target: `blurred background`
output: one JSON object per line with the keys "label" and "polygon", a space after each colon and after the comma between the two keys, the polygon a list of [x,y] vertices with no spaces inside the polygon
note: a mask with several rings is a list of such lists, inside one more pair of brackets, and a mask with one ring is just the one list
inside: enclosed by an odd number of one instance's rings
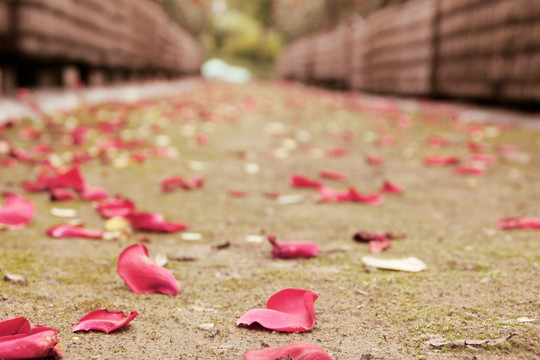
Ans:
{"label": "blurred background", "polygon": [[335,88],[415,96],[446,97],[521,104],[537,104],[540,100],[540,0],[140,0],[0,0],[0,77],[3,93],[8,94],[20,87],[80,86],[174,78],[198,75],[205,60],[217,58],[204,69],[205,74],[219,79],[222,73],[229,74],[232,81],[276,77]]}

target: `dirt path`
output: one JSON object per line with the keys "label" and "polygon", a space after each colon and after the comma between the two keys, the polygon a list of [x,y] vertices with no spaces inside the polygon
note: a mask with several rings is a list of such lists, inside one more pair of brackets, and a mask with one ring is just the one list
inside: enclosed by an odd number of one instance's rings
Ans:
{"label": "dirt path", "polygon": [[[37,177],[37,165],[19,162],[13,167],[0,167],[0,191],[19,192],[36,203],[37,217],[23,230],[0,232],[0,272],[24,275],[27,285],[0,281],[0,318],[22,315],[34,323],[59,329],[66,359],[243,359],[243,352],[302,340],[322,346],[335,360],[369,359],[428,359],[531,359],[540,357],[540,232],[527,230],[503,231],[496,228],[496,221],[509,217],[540,217],[540,133],[534,129],[469,123],[448,113],[447,107],[432,107],[427,113],[423,104],[401,108],[391,101],[368,101],[353,96],[273,83],[242,85],[207,84],[173,98],[146,101],[132,105],[106,105],[86,107],[52,118],[62,126],[33,140],[20,140],[21,128],[29,135],[30,121],[5,130],[2,136],[16,147],[30,150],[35,144],[49,144],[54,148],[53,163],[66,165],[75,152],[86,148],[91,156],[100,153],[99,142],[120,135],[122,140],[143,139],[149,143],[108,150],[80,167],[87,182],[133,200],[138,208],[159,213],[169,220],[190,224],[189,232],[202,233],[202,241],[183,241],[181,233],[157,234],[136,232],[130,239],[114,241],[48,238],[46,228],[64,221],[51,215],[50,207],[75,208],[86,227],[103,228],[104,221],[88,201],[51,202],[47,193],[23,193],[19,183]],[[311,332],[285,333],[236,326],[236,319],[250,309],[263,307],[271,294],[288,287],[308,289],[320,295],[314,306],[318,321]],[[175,296],[156,294],[139,295],[130,290],[115,271],[119,252],[145,235],[151,258],[163,253],[170,259],[166,267],[178,280],[182,293]],[[369,253],[369,245],[352,241],[352,235],[358,231],[406,233],[378,258],[417,257],[427,264],[427,270],[417,274],[366,268],[360,259]],[[375,206],[358,203],[320,203],[316,190],[292,188],[288,180],[292,174],[306,175],[338,190],[355,186],[362,193],[377,193],[386,178],[405,188],[403,195],[384,194],[384,204]],[[71,327],[84,315],[95,308],[139,312],[138,317],[126,327],[108,335],[99,332],[71,333]],[[424,158],[431,155],[453,155],[466,162],[473,146],[496,161],[480,176],[456,174],[456,166],[427,167]],[[314,260],[273,260],[267,239],[249,235],[275,235],[282,241],[313,241],[323,250]],[[62,143],[77,123],[95,128],[98,121],[109,122],[127,120],[120,130],[107,135],[92,128],[84,146]],[[199,173],[206,179],[202,189],[161,193],[159,181],[166,176],[181,175],[188,179]],[[514,333],[519,334],[497,346],[433,347],[425,343],[440,336],[446,340],[500,338]],[[342,183],[317,177],[324,168],[346,173],[348,180]],[[153,145],[174,148],[172,158],[154,156]],[[368,164],[365,159],[368,154],[381,155],[385,161],[379,165]],[[264,192],[277,192],[300,197],[268,198]],[[245,191],[246,197],[232,197],[232,191]]]}

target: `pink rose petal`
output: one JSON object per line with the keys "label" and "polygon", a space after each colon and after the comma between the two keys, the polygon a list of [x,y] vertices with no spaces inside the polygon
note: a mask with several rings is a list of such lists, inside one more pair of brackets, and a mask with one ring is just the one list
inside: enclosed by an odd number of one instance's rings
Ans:
{"label": "pink rose petal", "polygon": [[48,235],[54,238],[78,238],[99,239],[103,238],[104,232],[99,229],[90,229],[76,226],[68,225],[58,225],[47,229],[47,235]]}
{"label": "pink rose petal", "polygon": [[319,346],[315,344],[304,342],[297,342],[276,347],[272,347],[264,348],[260,350],[248,351],[244,352],[245,360],[274,360],[288,357],[293,360],[332,360],[332,358]]}
{"label": "pink rose petal", "polygon": [[63,173],[61,173],[50,179],[48,186],[50,188],[65,187],[72,188],[79,191],[83,190],[85,186],[85,182],[79,169],[77,166],[73,166],[72,168]]}
{"label": "pink rose petal", "polygon": [[180,292],[177,281],[171,273],[163,267],[152,261],[148,256],[148,250],[144,245],[138,244],[134,244],[125,249],[119,256],[117,270],[119,274],[131,290],[137,293],[148,293],[159,292],[170,295],[174,295]]}
{"label": "pink rose petal", "polygon": [[18,318],[10,318],[0,321],[0,359],[36,359],[46,357],[62,358],[62,353],[61,343],[58,335],[58,330],[38,325],[33,325],[25,318],[20,317]]}
{"label": "pink rose petal", "polygon": [[427,142],[430,147],[439,147],[446,146],[450,144],[450,141],[447,139],[440,136],[435,135],[429,138],[428,138]]}
{"label": "pink rose petal", "polygon": [[496,160],[495,159],[493,156],[485,154],[472,154],[469,156],[469,160],[473,162],[479,162],[488,165],[494,164]]}
{"label": "pink rose petal", "polygon": [[203,176],[199,175],[197,176],[195,176],[189,180],[188,185],[189,187],[193,189],[195,188],[199,188],[203,187],[205,180]]}
{"label": "pink rose petal", "polygon": [[343,202],[350,201],[349,195],[349,191],[339,191],[324,185],[323,185],[318,188],[318,193],[322,202]]}
{"label": "pink rose petal", "polygon": [[385,236],[383,239],[379,240],[373,240],[369,242],[370,252],[374,254],[377,254],[391,247],[391,243],[389,239]]}
{"label": "pink rose petal", "polygon": [[134,230],[139,230],[159,232],[176,232],[185,230],[189,227],[184,224],[172,222],[166,222],[162,215],[154,213],[146,212],[135,212],[125,216],[125,218],[129,220]]}
{"label": "pink rose petal", "polygon": [[351,188],[350,190],[349,188],[349,197],[350,201],[357,202],[365,203],[366,204],[375,206],[384,203],[384,199],[381,195],[373,193],[374,194],[363,194],[358,192],[355,188]]}
{"label": "pink rose petal", "polygon": [[136,311],[130,311],[129,315],[126,316],[122,311],[112,311],[105,309],[97,309],[90,312],[82,318],[80,320],[77,324],[73,325],[72,330],[73,332],[78,331],[83,331],[96,330],[108,333],[124,326],[133,320],[138,314]]}
{"label": "pink rose petal", "polygon": [[382,156],[375,154],[368,154],[366,157],[366,161],[368,164],[375,165],[380,165],[384,163],[384,159]]}
{"label": "pink rose petal", "polygon": [[248,195],[246,191],[242,190],[230,190],[229,193],[232,197],[241,198],[243,198],[247,196]]}
{"label": "pink rose petal", "polygon": [[169,176],[171,177],[164,178],[161,182],[161,186],[162,192],[171,192],[177,188],[181,188],[188,189],[189,187],[188,185],[181,176]]}
{"label": "pink rose petal", "polygon": [[389,182],[391,181],[386,180],[380,190],[382,193],[393,194],[401,194],[404,192],[404,188],[400,185],[395,183]]}
{"label": "pink rose petal", "polygon": [[333,180],[338,181],[343,181],[347,179],[347,176],[344,174],[337,171],[331,170],[321,170],[319,174],[320,176],[324,178]]}
{"label": "pink rose petal", "polygon": [[499,229],[506,230],[525,229],[529,229],[540,230],[540,218],[519,218],[507,218],[497,221],[497,226]]}
{"label": "pink rose petal", "polygon": [[439,166],[454,165],[460,162],[458,158],[454,156],[434,155],[432,156],[428,156],[424,158],[426,165],[435,166]]}
{"label": "pink rose petal", "polygon": [[31,201],[17,194],[9,194],[0,210],[0,224],[9,228],[20,228],[25,226],[34,218],[35,212],[35,206]]}
{"label": "pink rose petal", "polygon": [[268,239],[273,246],[272,255],[275,258],[289,259],[294,258],[306,258],[315,257],[320,251],[319,247],[315,244],[311,242],[294,242],[278,243],[275,236],[269,236]]}
{"label": "pink rose petal", "polygon": [[463,164],[455,168],[455,172],[458,174],[463,175],[483,175],[487,172],[485,166],[480,165],[468,164]]}
{"label": "pink rose petal", "polygon": [[338,157],[342,157],[348,154],[348,150],[344,148],[333,148],[335,149],[331,149],[327,150],[326,154],[328,157],[332,157],[334,158]]}
{"label": "pink rose petal", "polygon": [[135,206],[133,202],[129,200],[117,196],[102,201],[97,204],[96,209],[104,218],[120,217],[124,217],[134,212],[135,210]]}
{"label": "pink rose petal", "polygon": [[267,309],[254,309],[247,312],[236,320],[238,325],[250,325],[257,323],[268,329],[286,332],[301,332],[310,331],[315,324],[316,318],[313,305],[318,296],[314,293],[308,290],[291,288],[282,290],[271,296],[267,303]]}
{"label": "pink rose petal", "polygon": [[108,194],[106,190],[102,188],[89,186],[87,184],[81,193],[82,200],[88,201],[105,200],[108,196]]}
{"label": "pink rose petal", "polygon": [[322,185],[321,184],[321,183],[315,180],[299,175],[292,175],[290,178],[290,182],[293,187],[310,188],[317,188]]}
{"label": "pink rose petal", "polygon": [[74,200],[77,198],[77,194],[73,189],[69,188],[60,187],[58,188],[51,188],[50,191],[51,200],[56,201],[67,201]]}

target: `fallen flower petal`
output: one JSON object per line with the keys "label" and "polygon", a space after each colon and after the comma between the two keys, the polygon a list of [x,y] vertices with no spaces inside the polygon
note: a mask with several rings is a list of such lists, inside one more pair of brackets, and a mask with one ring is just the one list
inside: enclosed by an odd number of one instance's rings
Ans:
{"label": "fallen flower petal", "polygon": [[201,188],[204,184],[204,177],[200,175],[196,176],[195,176],[189,180],[188,185],[191,188]]}
{"label": "fallen flower petal", "polygon": [[104,232],[99,229],[92,229],[84,228],[77,226],[67,225],[64,224],[60,225],[54,226],[46,230],[48,236],[55,238],[77,238],[100,239],[103,237]]}
{"label": "fallen flower petal", "polygon": [[322,185],[321,184],[321,183],[315,180],[307,178],[307,177],[299,175],[292,175],[290,178],[290,182],[293,187],[313,188],[317,188]]}
{"label": "fallen flower petal", "polygon": [[273,246],[272,255],[275,258],[287,259],[296,258],[306,258],[315,257],[320,251],[319,247],[315,244],[311,242],[294,242],[278,243],[275,236],[269,236],[268,239]]}
{"label": "fallen flower petal", "polygon": [[56,201],[67,201],[74,200],[77,198],[77,194],[75,193],[73,189],[69,188],[60,187],[58,188],[51,188],[50,190],[50,194],[51,200]]}
{"label": "fallen flower petal", "polygon": [[405,191],[404,190],[403,186],[399,185],[400,184],[393,183],[387,180],[386,179],[380,190],[382,193],[393,194],[401,194]]}
{"label": "fallen flower petal", "polygon": [[104,189],[99,187],[85,186],[85,187],[81,193],[81,196],[83,200],[88,201],[93,201],[107,199],[108,195],[107,191]]}
{"label": "fallen flower petal", "polygon": [[138,314],[136,311],[130,311],[129,315],[126,316],[122,311],[112,311],[105,309],[97,309],[90,312],[80,319],[78,323],[72,326],[72,331],[83,331],[96,330],[108,333],[124,326],[133,320]]}
{"label": "fallen flower petal", "polygon": [[0,359],[34,359],[46,357],[62,358],[62,353],[61,342],[58,336],[58,330],[38,325],[32,325],[26,318],[18,317],[0,321]]}
{"label": "fallen flower petal", "polygon": [[358,242],[382,241],[387,238],[386,234],[380,233],[371,233],[364,231],[358,231],[355,235],[354,233],[353,240],[354,240]]}
{"label": "fallen flower petal", "polygon": [[445,138],[440,136],[435,135],[427,139],[427,142],[430,147],[440,147],[445,146],[450,144],[450,142],[449,140]]}
{"label": "fallen flower petal", "polygon": [[135,210],[135,206],[133,202],[129,200],[122,198],[116,195],[115,197],[108,199],[102,201],[97,204],[96,209],[104,218],[119,217],[124,217],[134,212]]}
{"label": "fallen flower petal", "polygon": [[454,165],[460,162],[458,158],[454,156],[434,155],[432,156],[428,156],[424,158],[426,165],[435,166],[439,166]]}
{"label": "fallen flower petal", "polygon": [[365,203],[366,204],[375,206],[384,203],[384,198],[378,194],[372,193],[374,194],[362,194],[358,192],[355,188],[351,188],[348,193],[350,201],[357,202]]}
{"label": "fallen flower petal", "polygon": [[366,161],[368,164],[375,165],[379,165],[384,163],[384,159],[382,156],[375,154],[368,154],[366,157]]}
{"label": "fallen flower petal", "polygon": [[344,148],[333,148],[335,149],[330,149],[326,151],[326,155],[329,157],[334,157],[334,158],[338,157],[342,157],[348,154],[348,150]]}
{"label": "fallen flower petal", "polygon": [[463,175],[484,175],[486,172],[486,168],[483,166],[471,164],[464,164],[455,168],[455,172],[458,174]]}
{"label": "fallen flower petal", "polygon": [[20,228],[25,226],[34,218],[35,212],[35,206],[31,201],[17,194],[11,194],[7,196],[3,205],[0,209],[0,226],[4,226],[10,228]]}
{"label": "fallen flower petal", "polygon": [[494,164],[496,160],[495,159],[493,156],[485,154],[472,154],[469,156],[469,160],[473,162],[479,162],[488,165]]}
{"label": "fallen flower petal", "polygon": [[497,228],[504,230],[527,229],[533,229],[537,230],[540,229],[540,218],[514,218],[507,218],[497,221]]}
{"label": "fallen flower petal", "polygon": [[161,181],[161,188],[163,192],[171,192],[177,188],[181,188],[188,189],[189,187],[182,177],[178,176],[172,176],[166,178]]}
{"label": "fallen flower petal", "polygon": [[418,272],[427,269],[426,264],[420,260],[414,257],[405,258],[399,259],[381,259],[370,256],[365,256],[360,259],[366,266],[384,269],[391,270],[411,272]]}
{"label": "fallen flower petal", "polygon": [[174,295],[180,292],[177,281],[171,273],[151,260],[148,256],[148,250],[144,245],[138,244],[134,244],[125,249],[119,256],[117,270],[119,274],[131,290],[138,294],[158,292],[170,295]]}
{"label": "fallen flower petal", "polygon": [[66,187],[76,189],[74,190],[82,191],[85,187],[85,182],[79,169],[78,166],[74,166],[62,174],[61,173],[50,179],[48,186],[50,188]]}
{"label": "fallen flower petal", "polygon": [[391,243],[389,239],[385,236],[383,239],[379,240],[374,240],[369,242],[370,252],[374,254],[377,254],[391,247]]}
{"label": "fallen flower petal", "polygon": [[247,312],[236,320],[238,325],[250,325],[257,323],[268,329],[286,332],[301,332],[310,331],[314,326],[316,319],[313,305],[318,296],[314,293],[307,290],[290,288],[279,291],[268,299],[266,309],[254,309]]}
{"label": "fallen flower petal", "polygon": [[345,174],[332,170],[323,170],[319,173],[321,177],[328,179],[339,181],[343,181],[347,179],[347,177]]}
{"label": "fallen flower petal", "polygon": [[245,360],[272,360],[281,359],[302,360],[332,360],[332,358],[319,346],[315,344],[304,342],[296,342],[293,343],[276,347],[270,347],[259,350],[248,351],[244,352]]}
{"label": "fallen flower petal", "polygon": [[132,227],[136,230],[140,230],[160,232],[176,232],[185,230],[189,227],[185,224],[170,222],[166,222],[162,215],[154,213],[144,212],[135,212],[125,216],[131,223]]}
{"label": "fallen flower petal", "polygon": [[232,197],[241,198],[246,197],[248,193],[242,190],[230,190],[229,193]]}
{"label": "fallen flower petal", "polygon": [[322,202],[343,202],[350,201],[349,192],[347,191],[339,191],[331,188],[327,186],[321,185],[323,186],[318,187],[318,193]]}

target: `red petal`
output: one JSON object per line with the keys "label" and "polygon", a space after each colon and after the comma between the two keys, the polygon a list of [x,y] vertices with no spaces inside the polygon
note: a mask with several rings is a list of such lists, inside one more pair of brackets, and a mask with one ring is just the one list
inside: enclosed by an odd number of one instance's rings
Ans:
{"label": "red petal", "polygon": [[434,155],[433,156],[429,156],[425,157],[425,163],[428,165],[435,166],[454,165],[458,163],[459,159],[458,158],[454,156]]}
{"label": "red petal", "polygon": [[266,309],[254,309],[247,312],[237,319],[237,324],[250,325],[257,323],[266,328],[273,330],[287,332],[303,332],[311,330],[315,323],[316,318],[313,305],[318,296],[314,293],[310,291],[302,289],[296,289],[285,289],[280,291],[275,294],[268,300]]}
{"label": "red petal", "polygon": [[289,259],[292,258],[306,258],[315,257],[320,251],[317,245],[311,242],[296,242],[278,243],[275,236],[269,236],[268,239],[273,246],[272,255],[275,258]]}
{"label": "red petal", "polygon": [[158,232],[176,232],[188,229],[188,226],[184,224],[164,221],[163,216],[159,214],[146,212],[135,212],[125,216],[131,223],[132,227],[137,230],[153,231]]}
{"label": "red petal", "polygon": [[367,164],[368,163],[372,165],[379,165],[384,163],[384,159],[382,156],[374,154],[368,154],[366,157]]}
{"label": "red petal", "polygon": [[64,187],[60,188],[51,188],[50,191],[51,199],[55,201],[68,201],[73,200],[77,198],[77,194],[75,193],[73,189],[67,188],[62,188]]}
{"label": "red petal", "polygon": [[375,254],[380,253],[390,247],[391,247],[391,243],[389,239],[385,236],[383,239],[379,240],[373,240],[369,242],[370,252]]}
{"label": "red petal", "polygon": [[260,350],[250,351],[246,351],[244,355],[246,360],[273,360],[290,357],[293,360],[333,360],[320,346],[311,343],[303,342],[296,342],[290,344],[274,347],[264,348]]}
{"label": "red petal", "polygon": [[485,174],[486,170],[487,169],[483,166],[476,165],[470,164],[464,164],[455,168],[455,172],[462,175],[481,175]]}
{"label": "red petal", "polygon": [[540,229],[540,218],[505,218],[497,221],[497,227],[504,230],[525,229],[536,229],[536,230]]}
{"label": "red petal", "polygon": [[47,175],[48,174],[42,173],[41,173],[36,180],[37,181],[31,182],[32,181],[27,181],[23,183],[23,188],[27,191],[29,192],[40,191],[48,189],[52,178]]}
{"label": "red petal", "polygon": [[0,210],[0,224],[12,228],[24,227],[32,220],[35,214],[35,206],[31,201],[17,194],[9,194]]}
{"label": "red petal", "polygon": [[200,145],[205,145],[209,143],[209,138],[206,134],[200,133],[195,136],[196,142]]}
{"label": "red petal", "polygon": [[119,256],[117,271],[122,278],[132,291],[139,293],[148,293],[159,292],[170,295],[174,295],[180,292],[177,281],[171,273],[161,266],[153,262],[148,256],[148,250],[144,245],[138,244],[134,244],[125,249]]}
{"label": "red petal", "polygon": [[13,318],[0,321],[0,359],[34,359],[46,357],[62,357],[62,352],[58,330],[42,326],[30,324],[25,318]]}
{"label": "red petal", "polygon": [[469,156],[469,160],[475,162],[480,162],[486,164],[493,164],[495,163],[495,159],[493,156],[485,154],[472,154]]}
{"label": "red petal", "polygon": [[384,202],[384,198],[378,194],[362,194],[358,192],[355,188],[351,188],[349,191],[349,195],[350,201],[359,202],[364,203],[370,205],[379,205],[383,203]]}
{"label": "red petal", "polygon": [[138,314],[136,311],[131,311],[127,316],[121,311],[112,311],[105,309],[97,309],[90,312],[82,318],[81,318],[79,322],[72,327],[72,331],[81,331],[96,330],[108,333],[124,326],[133,320]]}
{"label": "red petal", "polygon": [[427,142],[430,147],[440,147],[448,145],[450,143],[448,139],[436,135],[429,138],[428,138]]}
{"label": "red petal", "polygon": [[391,181],[386,180],[381,188],[381,190],[380,191],[384,193],[395,194],[401,194],[404,192],[404,188],[400,185],[393,183],[389,182]]}
{"label": "red petal", "polygon": [[200,175],[196,176],[195,176],[188,182],[188,186],[191,188],[201,188],[204,184],[204,177]]}
{"label": "red petal", "polygon": [[172,176],[166,178],[161,181],[161,187],[163,192],[170,192],[177,188],[181,188],[188,189],[189,187],[182,177],[178,176]]}
{"label": "red petal", "polygon": [[85,181],[82,176],[78,167],[74,166],[66,172],[59,174],[51,179],[49,184],[49,188],[63,187],[67,187],[72,188],[79,191],[83,190],[85,186]]}
{"label": "red petal", "polygon": [[101,239],[103,236],[103,231],[99,229],[90,229],[69,225],[58,225],[47,229],[47,235],[48,235],[54,238],[70,238],[74,237],[78,238]]}
{"label": "red petal", "polygon": [[318,188],[318,192],[322,202],[343,202],[350,201],[349,192],[347,191],[338,191],[327,186],[322,185]]}
{"label": "red petal", "polygon": [[315,180],[310,179],[304,176],[298,175],[292,175],[290,178],[290,182],[292,186],[296,187],[311,188],[317,188],[322,185],[321,184],[321,183]]}
{"label": "red petal", "polygon": [[247,196],[247,193],[245,191],[241,190],[230,190],[230,192],[229,192],[232,197],[242,198]]}
{"label": "red petal", "polygon": [[326,153],[328,157],[342,157],[348,154],[348,150],[343,148],[337,148],[333,149],[329,149]]}
{"label": "red petal", "polygon": [[108,195],[107,191],[103,188],[97,187],[86,186],[82,192],[81,191],[81,196],[83,200],[88,201],[93,201],[107,199]]}
{"label": "red petal", "polygon": [[332,170],[321,170],[320,172],[320,176],[324,178],[325,178],[338,181],[342,181],[347,179],[347,177],[345,174]]}
{"label": "red petal", "polygon": [[102,201],[97,204],[96,209],[102,216],[106,218],[117,217],[124,217],[134,212],[135,210],[135,206],[133,202],[129,200],[117,196],[112,198],[108,199]]}
{"label": "red petal", "polygon": [[73,144],[78,145],[83,145],[86,140],[88,136],[89,128],[84,126],[78,126],[71,132],[72,140]]}

